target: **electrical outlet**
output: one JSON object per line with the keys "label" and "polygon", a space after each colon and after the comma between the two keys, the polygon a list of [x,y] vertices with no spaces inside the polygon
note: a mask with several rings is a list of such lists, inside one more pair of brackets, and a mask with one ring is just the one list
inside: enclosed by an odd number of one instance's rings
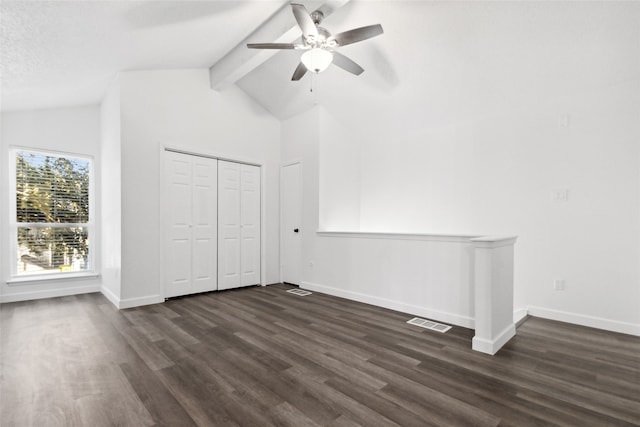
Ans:
{"label": "electrical outlet", "polygon": [[563,188],[558,188],[560,189],[556,189],[552,190],[552,196],[551,196],[553,201],[558,203],[563,202],[568,202],[569,194],[569,189]]}
{"label": "electrical outlet", "polygon": [[554,282],[554,289],[557,291],[561,291],[565,290],[565,280],[563,279],[556,279]]}

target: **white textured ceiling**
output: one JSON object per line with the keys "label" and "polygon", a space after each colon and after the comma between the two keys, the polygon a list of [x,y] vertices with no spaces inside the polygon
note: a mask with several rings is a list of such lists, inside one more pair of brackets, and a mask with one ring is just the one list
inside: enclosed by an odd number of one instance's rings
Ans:
{"label": "white textured ceiling", "polygon": [[[280,51],[235,83],[275,116],[283,120],[320,102],[341,118],[359,111],[365,129],[369,120],[384,119],[405,129],[410,115],[420,114],[420,121],[430,120],[435,125],[525,105],[528,100],[537,101],[545,94],[554,96],[640,77],[640,2],[440,1],[417,0],[353,1],[338,9],[321,24],[333,33],[380,22],[386,32],[378,37],[339,49],[366,69],[357,77],[333,66],[318,76],[307,75],[299,82],[291,82],[291,76],[299,60],[300,51]],[[209,68],[288,2],[280,0],[224,1],[99,1],[5,1],[1,1],[2,110],[42,108],[95,103],[99,102],[108,83],[119,70],[187,68]],[[250,42],[271,42],[261,39]]]}
{"label": "white textured ceiling", "polygon": [[1,1],[1,58],[2,111],[99,103],[110,80],[121,70],[188,68],[207,68],[218,60],[283,5],[284,1],[92,1]]}
{"label": "white textured ceiling", "polygon": [[357,78],[333,66],[313,79],[306,75],[298,84],[289,80],[299,59],[299,51],[282,51],[235,83],[280,119],[285,119],[318,103],[337,117],[343,118],[362,131],[379,119],[409,133],[409,125],[437,127],[527,106],[532,103],[550,102],[562,96],[640,78],[640,2],[611,1],[569,2],[514,1],[506,2],[484,1],[431,1],[409,0],[359,1],[355,0],[341,8],[322,23],[333,33],[364,25],[382,23],[384,35],[339,49],[362,66],[366,71]]}

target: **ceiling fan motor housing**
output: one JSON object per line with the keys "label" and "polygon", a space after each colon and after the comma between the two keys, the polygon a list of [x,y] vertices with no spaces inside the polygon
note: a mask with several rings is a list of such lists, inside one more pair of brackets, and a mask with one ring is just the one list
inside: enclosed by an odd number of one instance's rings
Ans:
{"label": "ceiling fan motor housing", "polygon": [[331,39],[331,33],[323,27],[317,27],[318,37],[310,36],[304,37],[305,45],[314,48],[333,48],[337,46],[335,40]]}
{"label": "ceiling fan motor housing", "polygon": [[316,10],[311,13],[310,12],[310,16],[316,26],[320,24],[324,18],[324,14],[320,10]]}

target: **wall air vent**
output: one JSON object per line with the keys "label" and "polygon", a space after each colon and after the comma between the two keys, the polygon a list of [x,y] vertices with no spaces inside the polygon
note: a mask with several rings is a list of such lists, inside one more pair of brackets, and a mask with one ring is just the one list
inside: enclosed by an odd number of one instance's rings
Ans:
{"label": "wall air vent", "polygon": [[307,291],[297,288],[293,289],[292,289],[285,291],[287,292],[296,295],[301,296],[305,296],[310,295],[313,293],[308,291]]}
{"label": "wall air vent", "polygon": [[424,328],[436,331],[443,333],[448,331],[451,327],[451,326],[434,322],[432,321],[416,317],[406,322],[406,323]]}

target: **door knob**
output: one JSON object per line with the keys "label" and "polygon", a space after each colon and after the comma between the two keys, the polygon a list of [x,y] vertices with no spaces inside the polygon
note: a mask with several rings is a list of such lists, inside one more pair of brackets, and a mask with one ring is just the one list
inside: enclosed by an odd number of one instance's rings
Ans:
{"label": "door knob", "polygon": [[297,228],[293,230],[296,234],[297,233],[299,232],[299,229]]}

